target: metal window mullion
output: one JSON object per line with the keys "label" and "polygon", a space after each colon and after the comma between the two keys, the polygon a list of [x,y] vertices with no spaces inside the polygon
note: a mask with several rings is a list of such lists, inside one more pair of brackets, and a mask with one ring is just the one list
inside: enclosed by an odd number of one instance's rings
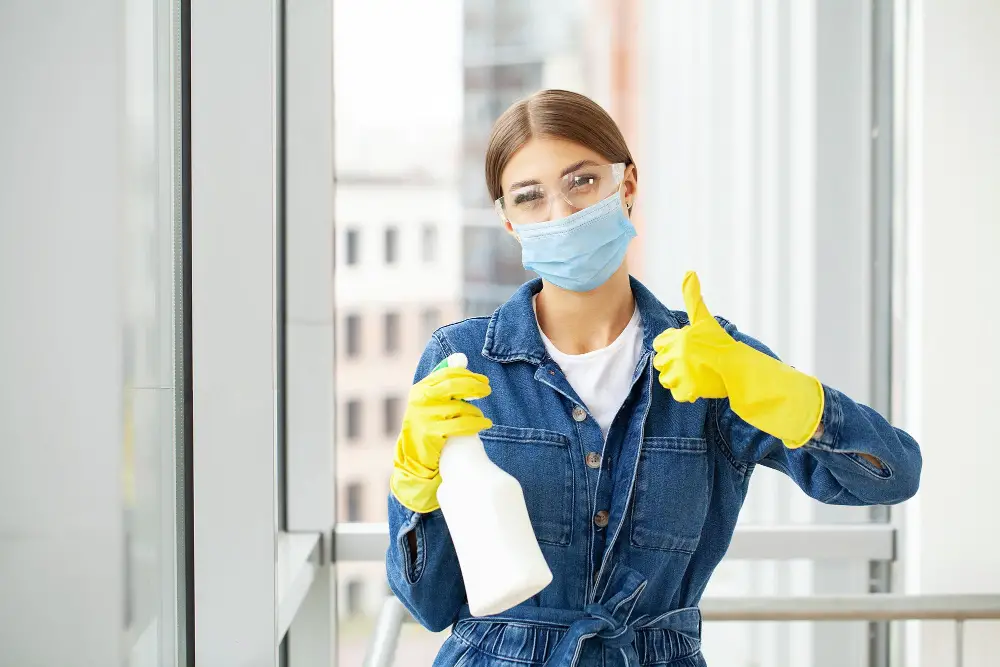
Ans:
{"label": "metal window mullion", "polygon": [[[892,328],[893,322],[892,299],[893,176],[894,58],[893,39],[894,31],[893,0],[873,0],[871,22],[871,124],[871,232],[872,236],[871,353],[871,406],[883,415],[891,417],[892,394]],[[869,625],[869,666],[874,667],[888,667],[891,661],[890,627],[887,621],[875,621]],[[869,591],[873,593],[889,593],[892,589],[892,567],[889,561],[871,561],[869,568]],[[887,525],[892,516],[888,506],[877,506],[870,509],[871,521]]]}

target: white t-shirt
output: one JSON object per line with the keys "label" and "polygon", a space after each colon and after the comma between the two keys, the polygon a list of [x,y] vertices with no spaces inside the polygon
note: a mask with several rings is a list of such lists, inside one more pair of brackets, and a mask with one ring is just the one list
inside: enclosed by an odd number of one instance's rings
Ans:
{"label": "white t-shirt", "polygon": [[566,354],[558,350],[539,328],[540,335],[548,353],[564,372],[568,381],[599,425],[606,440],[612,422],[630,392],[634,370],[642,355],[643,328],[637,307],[628,324],[619,336],[608,347],[577,355]]}

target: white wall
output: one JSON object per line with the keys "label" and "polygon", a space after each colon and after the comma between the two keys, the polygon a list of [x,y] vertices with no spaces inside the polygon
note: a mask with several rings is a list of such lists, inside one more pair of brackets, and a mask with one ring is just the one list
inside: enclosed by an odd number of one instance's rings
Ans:
{"label": "white wall", "polygon": [[[926,0],[914,3],[912,60],[906,275],[907,356],[903,381],[906,393],[905,419],[921,442],[925,461],[921,489],[907,516],[908,537],[905,548],[908,592],[937,593],[1000,592],[1000,483],[1000,441],[995,424],[1000,392],[996,379],[1000,364],[996,335],[1000,322],[1000,300],[995,289],[1000,282],[1000,83],[997,73],[1000,62],[1000,4],[993,0]],[[951,664],[954,631],[948,624],[928,623],[910,636],[908,664],[925,666]],[[1000,652],[1000,624],[977,623],[967,627],[966,665],[994,665]]]}

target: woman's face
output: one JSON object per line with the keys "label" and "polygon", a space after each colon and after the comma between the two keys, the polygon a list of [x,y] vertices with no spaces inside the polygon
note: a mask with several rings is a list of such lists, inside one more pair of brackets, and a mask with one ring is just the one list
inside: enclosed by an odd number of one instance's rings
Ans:
{"label": "woman's face", "polygon": [[[537,137],[530,140],[512,156],[501,174],[501,184],[506,202],[510,203],[513,194],[539,184],[549,193],[559,192],[563,178],[568,174],[578,171],[586,171],[586,167],[606,165],[611,161],[594,151],[574,142],[557,138]],[[634,165],[629,165],[626,170],[625,177],[620,189],[623,203],[627,210],[634,200],[637,190],[636,171]],[[554,220],[569,216],[579,210],[563,197],[555,196],[551,198],[551,207],[545,219]],[[513,231],[509,221],[504,224],[509,232]]]}

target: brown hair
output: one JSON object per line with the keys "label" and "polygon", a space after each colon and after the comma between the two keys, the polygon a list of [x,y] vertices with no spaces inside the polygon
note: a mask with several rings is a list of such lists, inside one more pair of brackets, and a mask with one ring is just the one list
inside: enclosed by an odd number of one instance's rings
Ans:
{"label": "brown hair", "polygon": [[591,99],[577,93],[563,90],[551,89],[540,91],[513,104],[499,118],[492,128],[485,159],[485,172],[486,182],[492,201],[502,196],[501,173],[513,155],[533,137],[542,136],[564,139],[584,146],[602,155],[612,163],[634,164],[631,153],[619,128],[607,112]]}

